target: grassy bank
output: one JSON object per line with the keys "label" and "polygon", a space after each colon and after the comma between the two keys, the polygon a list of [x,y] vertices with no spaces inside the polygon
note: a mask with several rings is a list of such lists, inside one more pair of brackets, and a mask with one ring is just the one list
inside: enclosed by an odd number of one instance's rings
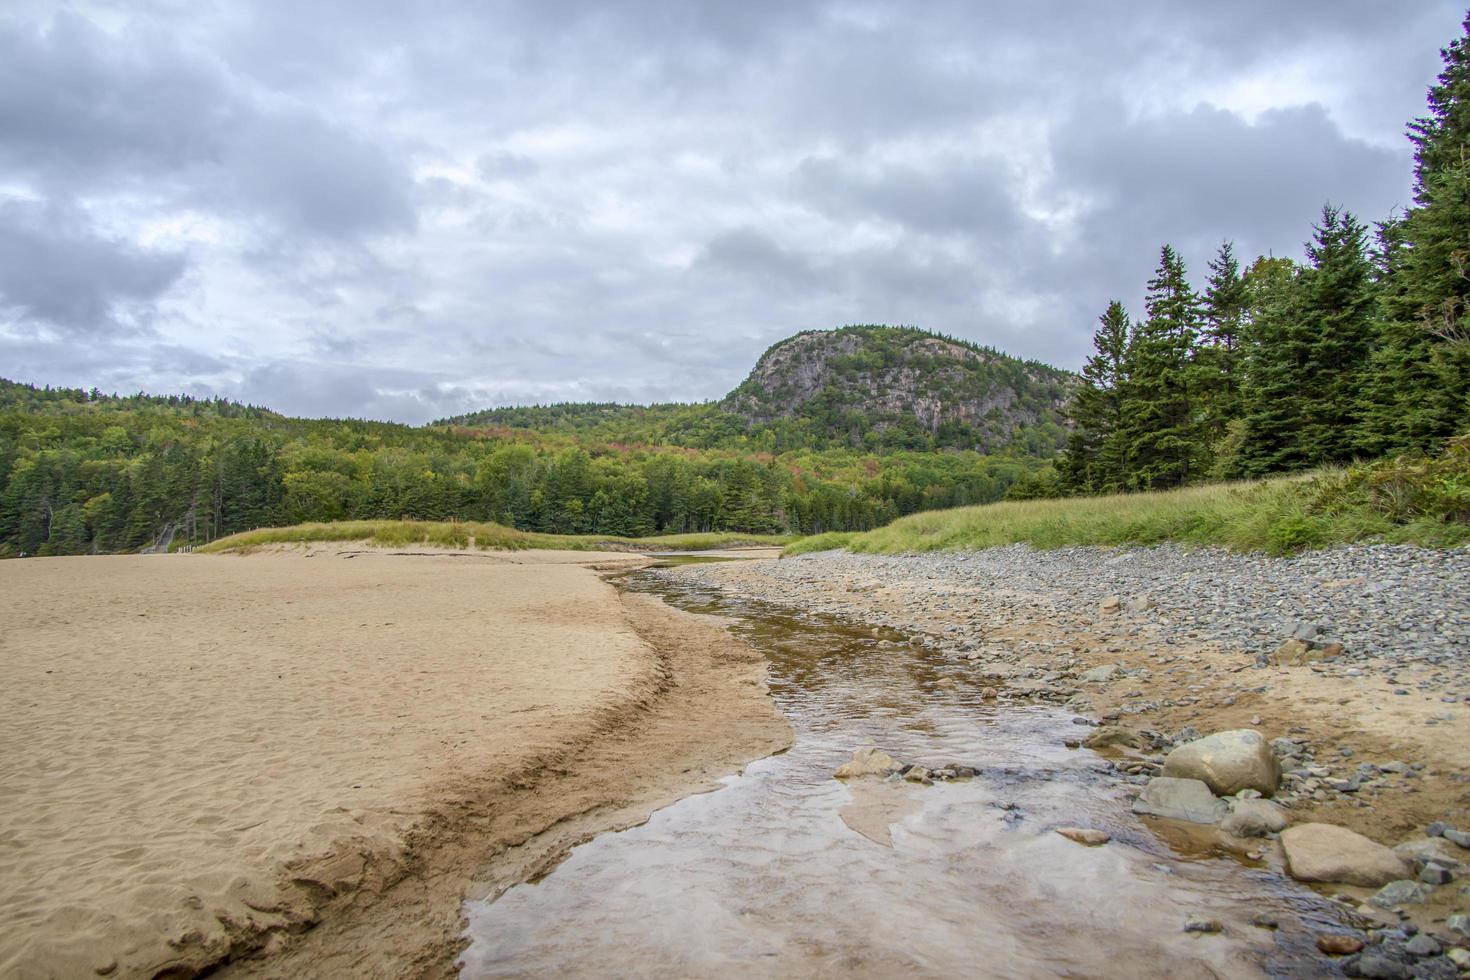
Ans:
{"label": "grassy bank", "polygon": [[224,537],[198,549],[202,552],[243,551],[267,545],[360,541],[376,547],[426,546],[463,549],[643,550],[656,551],[706,550],[744,546],[778,547],[793,541],[791,536],[757,535],[724,532],[677,534],[641,538],[589,535],[556,535],[521,531],[492,523],[370,520],[304,524],[279,528],[263,528]]}
{"label": "grassy bank", "polygon": [[1009,502],[916,514],[867,533],[819,535],[802,539],[786,548],[789,555],[841,547],[866,554],[973,549],[1024,543],[1037,547],[1148,545],[1166,542],[1283,554],[1370,539],[1445,548],[1470,542],[1470,436],[1454,441],[1439,457],[1401,459],[1268,481],[1205,485],[1164,492]]}

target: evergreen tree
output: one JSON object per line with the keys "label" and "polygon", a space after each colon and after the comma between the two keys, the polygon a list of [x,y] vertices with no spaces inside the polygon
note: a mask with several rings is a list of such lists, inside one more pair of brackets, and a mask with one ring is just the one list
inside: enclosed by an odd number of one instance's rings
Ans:
{"label": "evergreen tree", "polygon": [[1359,442],[1368,453],[1377,454],[1428,449],[1470,426],[1470,18],[1467,14],[1461,35],[1442,51],[1444,68],[1428,95],[1429,114],[1410,123],[1409,132],[1415,151],[1415,208],[1382,228],[1384,278],[1382,335],[1373,359],[1371,383],[1366,387]]}
{"label": "evergreen tree", "polygon": [[1306,276],[1302,328],[1307,332],[1307,360],[1299,380],[1302,422],[1300,435],[1304,456],[1311,465],[1348,462],[1356,455],[1353,428],[1358,418],[1362,376],[1374,337],[1372,268],[1365,252],[1366,228],[1348,211],[1327,205],[1307,251],[1312,266]]}
{"label": "evergreen tree", "polygon": [[1223,436],[1226,424],[1240,414],[1240,365],[1248,294],[1231,241],[1222,243],[1218,256],[1209,263],[1211,273],[1204,296],[1204,320],[1200,356],[1206,396],[1205,423],[1211,441]]}
{"label": "evergreen tree", "polygon": [[1147,319],[1135,327],[1129,350],[1129,376],[1121,391],[1121,415],[1118,437],[1130,487],[1138,489],[1168,488],[1188,481],[1207,459],[1200,420],[1195,357],[1201,318],[1200,300],[1188,282],[1184,263],[1170,245],[1162,247],[1159,269],[1149,283],[1146,299]]}
{"label": "evergreen tree", "polygon": [[1095,352],[1082,368],[1082,383],[1068,409],[1068,417],[1073,426],[1065,451],[1057,466],[1062,488],[1071,492],[1094,492],[1115,490],[1125,485],[1126,476],[1119,435],[1122,407],[1122,390],[1127,378],[1127,360],[1131,319],[1120,301],[1112,300],[1099,320],[1099,327],[1093,337]]}
{"label": "evergreen tree", "polygon": [[1244,353],[1242,395],[1245,429],[1239,456],[1229,475],[1252,476],[1304,467],[1308,463],[1298,434],[1301,423],[1300,380],[1310,359],[1310,340],[1302,326],[1304,301],[1301,269],[1291,259],[1260,257],[1245,274],[1249,316]]}

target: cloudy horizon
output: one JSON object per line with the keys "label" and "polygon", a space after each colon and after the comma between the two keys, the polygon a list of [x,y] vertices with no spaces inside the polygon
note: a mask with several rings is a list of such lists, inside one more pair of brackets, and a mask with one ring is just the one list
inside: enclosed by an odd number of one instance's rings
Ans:
{"label": "cloudy horizon", "polygon": [[1181,250],[1197,283],[1222,239],[1247,260],[1263,252],[1298,257],[1324,201],[1376,222],[1411,203],[1406,122],[1416,115],[1466,12],[1454,3],[1239,3],[1179,12],[1166,3],[1020,4],[817,2],[430,3],[218,2],[15,2],[0,18],[0,376],[36,384],[230,397],[296,415],[360,416],[414,423],[494,405],[563,401],[702,401],[723,396],[771,343],[799,331],[860,323],[914,324],[1075,370],[1086,356],[1096,316],[1114,296],[1136,309],[1164,241]]}

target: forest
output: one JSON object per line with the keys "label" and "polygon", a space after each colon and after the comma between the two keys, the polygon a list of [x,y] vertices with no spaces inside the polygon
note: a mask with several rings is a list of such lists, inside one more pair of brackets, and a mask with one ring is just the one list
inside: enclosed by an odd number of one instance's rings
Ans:
{"label": "forest", "polygon": [[1166,244],[1147,290],[1143,316],[1136,319],[1116,300],[1101,315],[1081,387],[1067,411],[1073,429],[1057,466],[1012,492],[1037,496],[1159,489],[1206,481],[1291,472],[1405,454],[1432,454],[1470,427],[1470,20],[1467,16],[1463,34],[1442,52],[1445,67],[1428,94],[1429,113],[1407,127],[1414,153],[1414,205],[1369,227],[1351,212],[1329,202],[1312,230],[1302,261],[1263,255],[1243,268],[1229,241],[1213,256],[1204,290],[1192,289],[1183,258]]}

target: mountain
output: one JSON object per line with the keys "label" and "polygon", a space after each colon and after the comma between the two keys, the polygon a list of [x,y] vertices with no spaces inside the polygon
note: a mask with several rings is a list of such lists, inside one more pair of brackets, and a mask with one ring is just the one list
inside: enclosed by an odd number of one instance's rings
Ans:
{"label": "mountain", "polygon": [[628,406],[578,403],[494,409],[444,420],[444,424],[573,433],[617,441],[710,448],[744,446],[772,450],[843,448],[878,451],[960,449],[988,452],[1009,449],[1027,455],[1050,456],[1065,438],[1059,412],[1077,380],[1074,374],[1037,362],[1021,360],[982,346],[909,327],[849,326],[834,330],[802,332],[777,343],[763,354],[745,381],[720,401],[698,405]]}

